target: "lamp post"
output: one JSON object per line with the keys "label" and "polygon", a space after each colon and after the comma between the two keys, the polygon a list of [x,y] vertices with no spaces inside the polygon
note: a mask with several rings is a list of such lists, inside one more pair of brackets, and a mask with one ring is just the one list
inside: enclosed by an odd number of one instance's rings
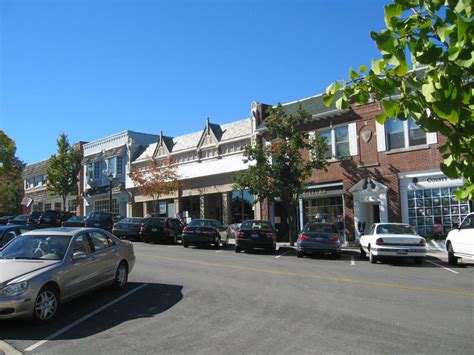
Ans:
{"label": "lamp post", "polygon": [[114,177],[112,174],[109,174],[107,178],[108,178],[109,184],[109,212],[112,213],[112,184]]}

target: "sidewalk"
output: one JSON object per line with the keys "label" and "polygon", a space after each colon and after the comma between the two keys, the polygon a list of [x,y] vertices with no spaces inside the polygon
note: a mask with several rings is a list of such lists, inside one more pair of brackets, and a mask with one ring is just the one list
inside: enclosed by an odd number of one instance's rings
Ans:
{"label": "sidewalk", "polygon": [[1,340],[0,341],[0,355],[19,355],[22,354],[7,343]]}

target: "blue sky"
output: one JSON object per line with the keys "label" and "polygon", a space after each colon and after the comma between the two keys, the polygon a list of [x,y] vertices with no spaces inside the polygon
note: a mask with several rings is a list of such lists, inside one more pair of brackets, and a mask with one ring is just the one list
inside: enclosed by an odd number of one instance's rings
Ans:
{"label": "blue sky", "polygon": [[383,29],[383,5],[389,1],[375,0],[253,0],[167,0],[0,0],[0,128],[17,142],[17,156],[29,164],[47,158],[56,150],[56,139],[63,131],[69,136],[70,142],[95,140],[127,129],[176,136],[200,130],[204,127],[206,116],[214,123],[225,123],[248,117],[252,100],[271,104],[296,100],[323,92],[331,80],[347,78],[349,68],[370,63],[370,59],[378,56],[374,42],[370,39],[369,31]]}

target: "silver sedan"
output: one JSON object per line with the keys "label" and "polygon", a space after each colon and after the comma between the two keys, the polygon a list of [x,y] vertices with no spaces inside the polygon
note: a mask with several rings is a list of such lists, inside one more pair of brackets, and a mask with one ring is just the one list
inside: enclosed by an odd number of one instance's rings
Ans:
{"label": "silver sedan", "polygon": [[129,242],[120,240],[113,235],[101,229],[93,228],[56,228],[31,231],[15,238],[0,251],[0,318],[31,317],[39,323],[53,320],[57,316],[61,303],[76,297],[99,287],[110,284],[118,289],[122,289],[127,285],[128,275],[134,266],[135,260],[133,245]]}

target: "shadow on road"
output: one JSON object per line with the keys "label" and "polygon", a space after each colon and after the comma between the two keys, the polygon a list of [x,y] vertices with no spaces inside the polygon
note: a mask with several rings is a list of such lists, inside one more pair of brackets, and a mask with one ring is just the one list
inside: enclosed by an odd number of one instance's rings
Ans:
{"label": "shadow on road", "polygon": [[[182,292],[183,286],[149,283],[144,287],[100,312],[77,326],[57,337],[56,339],[79,339],[88,337],[105,331],[123,323],[140,318],[150,318],[168,310],[181,301],[183,297]],[[52,334],[87,315],[126,293],[144,284],[136,283],[131,282],[123,292],[113,291],[108,287],[103,288],[87,294],[64,304],[58,318],[52,323],[44,325],[35,325],[28,319],[0,320],[0,338],[7,341],[30,340],[35,341],[44,339]]]}

